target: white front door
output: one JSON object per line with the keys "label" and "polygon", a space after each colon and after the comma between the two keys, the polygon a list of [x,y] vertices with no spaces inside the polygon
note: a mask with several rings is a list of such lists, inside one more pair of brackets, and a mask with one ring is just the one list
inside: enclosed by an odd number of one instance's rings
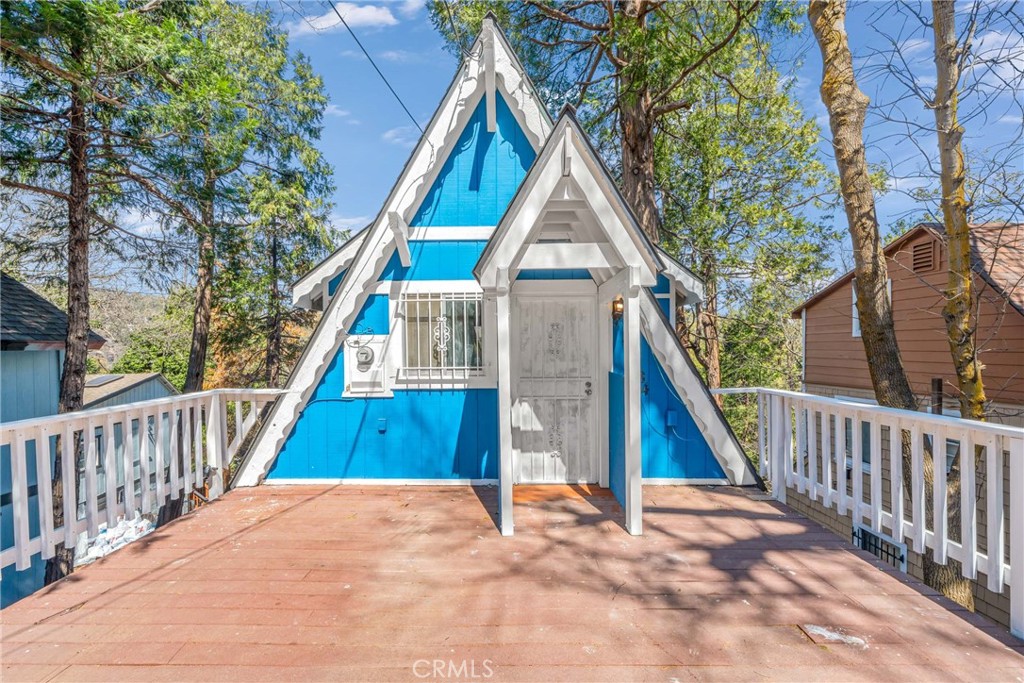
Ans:
{"label": "white front door", "polygon": [[597,482],[599,475],[595,429],[595,375],[597,334],[594,299],[590,297],[543,298],[520,296],[515,298],[513,325],[513,388],[512,431],[513,459],[517,483],[574,483]]}

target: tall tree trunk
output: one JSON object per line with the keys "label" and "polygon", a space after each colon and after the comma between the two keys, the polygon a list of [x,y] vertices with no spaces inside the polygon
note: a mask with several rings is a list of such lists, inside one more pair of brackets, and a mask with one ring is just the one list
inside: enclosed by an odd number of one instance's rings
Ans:
{"label": "tall tree trunk", "polygon": [[851,55],[844,26],[846,10],[845,0],[812,0],[807,12],[823,58],[821,97],[829,113],[835,158],[840,175],[841,189],[852,242],[855,264],[855,284],[862,339],[877,400],[883,405],[916,410],[917,402],[905,373],[895,333],[890,300],[887,293],[887,266],[879,232],[871,183],[863,141],[863,127],[869,98],[860,91],[855,80]]}
{"label": "tall tree trunk", "polygon": [[279,380],[282,341],[281,298],[279,288],[279,281],[278,242],[275,225],[275,233],[271,239],[271,277],[270,300],[271,309],[268,318],[268,332],[266,356],[266,382],[268,387],[277,388]]}
{"label": "tall tree trunk", "polygon": [[201,213],[202,226],[198,244],[197,278],[193,319],[193,325],[188,367],[184,389],[185,393],[202,391],[203,387],[210,328],[213,283],[215,260],[215,233],[214,200],[215,180],[208,175],[205,184]]}
{"label": "tall tree trunk", "polygon": [[[699,334],[703,338],[705,346],[704,363],[706,372],[707,386],[711,389],[721,388],[721,344],[719,332],[719,319],[717,313],[717,283],[714,275],[710,274],[705,280],[705,293],[704,302],[698,312],[698,320]],[[722,396],[717,394],[713,397],[720,407],[724,405]]]}
{"label": "tall tree trunk", "polygon": [[[933,0],[933,26],[935,38],[936,93],[933,105],[935,116],[940,159],[943,219],[947,238],[948,280],[943,316],[946,324],[948,341],[957,377],[961,417],[983,421],[986,399],[971,316],[974,304],[970,236],[967,212],[964,157],[961,144],[964,131],[957,120],[958,88],[960,76],[959,60],[966,46],[958,47],[955,25],[955,8],[952,0]],[[972,583],[961,576],[957,566],[951,562],[949,566],[926,564],[926,581],[962,605],[974,609]],[[947,484],[950,520],[949,528],[958,532],[961,525],[960,487],[963,467],[973,467],[977,470],[979,450],[970,453],[962,452],[950,472]],[[944,453],[936,453],[941,460]]]}
{"label": "tall tree trunk", "polygon": [[[863,140],[863,127],[869,99],[857,87],[845,26],[846,0],[811,0],[808,10],[808,16],[822,55],[823,65],[821,97],[829,113],[833,144],[854,253],[857,302],[862,337],[875,396],[881,405],[916,410],[917,404],[903,365],[894,328],[891,304],[887,291],[887,265],[880,238]],[[923,556],[925,582],[955,600],[970,602],[970,588],[952,563],[941,565],[934,562],[930,553]],[[924,467],[926,510],[932,511],[931,496],[935,464],[945,468],[945,449],[934,448]],[[909,436],[903,433],[903,472],[911,472]]]}
{"label": "tall tree trunk", "polygon": [[[89,331],[89,230],[88,124],[85,101],[80,87],[74,86],[70,98],[67,144],[69,155],[68,248],[68,290],[67,313],[68,320],[65,347],[65,355],[60,383],[59,412],[64,413],[81,410],[83,403]],[[63,524],[64,494],[61,472],[64,466],[75,467],[75,448],[69,444],[62,444],[60,451],[55,457],[52,480],[54,524]],[[46,563],[44,582],[48,584],[72,573],[74,561],[74,548],[61,545]],[[66,458],[71,462],[61,462]]]}
{"label": "tall tree trunk", "polygon": [[[621,157],[623,194],[643,229],[653,243],[658,244],[660,239],[661,218],[656,194],[654,146],[655,120],[653,113],[651,91],[646,79],[644,55],[633,53],[624,43],[618,47],[618,56],[629,65],[621,70],[619,77],[619,114],[621,138]],[[647,20],[640,0],[625,0],[619,4],[619,10],[626,20],[637,24],[640,30],[647,30]]]}
{"label": "tall tree trunk", "polygon": [[933,0],[933,25],[935,37],[935,60],[937,80],[934,108],[940,158],[943,220],[947,239],[948,281],[943,315],[960,393],[960,408],[962,417],[977,420],[984,419],[986,399],[971,316],[974,304],[970,236],[967,214],[968,203],[965,191],[965,166],[961,142],[964,132],[957,119],[958,87],[960,75],[959,60],[964,48],[958,47],[955,26],[955,8],[952,0]]}

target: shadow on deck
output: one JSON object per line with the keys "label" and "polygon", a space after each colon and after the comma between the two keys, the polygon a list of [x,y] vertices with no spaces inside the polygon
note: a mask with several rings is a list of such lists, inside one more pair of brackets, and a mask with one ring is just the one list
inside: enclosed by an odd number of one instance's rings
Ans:
{"label": "shadow on deck", "polygon": [[342,487],[242,488],[2,612],[2,680],[437,680],[440,661],[445,679],[626,681],[631,680],[1022,680],[1024,644],[991,623],[956,606],[781,505],[749,498],[746,490],[729,488],[645,487],[645,536],[632,538],[622,529],[621,510],[606,489],[520,487],[515,494],[516,536],[502,539],[495,530],[496,487]]}

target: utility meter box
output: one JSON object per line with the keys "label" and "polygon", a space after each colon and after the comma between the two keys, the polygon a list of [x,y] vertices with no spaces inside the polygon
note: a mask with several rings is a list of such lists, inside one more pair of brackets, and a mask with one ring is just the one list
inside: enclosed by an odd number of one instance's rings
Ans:
{"label": "utility meter box", "polygon": [[345,341],[344,356],[345,380],[345,395],[378,394],[386,391],[387,372],[386,361],[387,335],[363,335],[356,337],[351,337]]}

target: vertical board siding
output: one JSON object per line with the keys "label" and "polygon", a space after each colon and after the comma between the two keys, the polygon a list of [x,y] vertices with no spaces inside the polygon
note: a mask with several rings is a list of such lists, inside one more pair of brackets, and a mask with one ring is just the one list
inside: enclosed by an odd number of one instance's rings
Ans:
{"label": "vertical board siding", "polygon": [[55,414],[58,410],[61,363],[61,352],[54,350],[48,351],[0,351],[0,421],[8,422]]}
{"label": "vertical board siding", "polygon": [[268,475],[268,479],[312,478],[475,479],[497,479],[498,433],[497,391],[493,389],[396,391],[393,398],[341,398],[344,386],[343,354],[338,353],[300,416]]}
{"label": "vertical board siding", "polygon": [[474,280],[473,269],[487,244],[486,240],[419,240],[410,242],[410,267],[403,267],[400,262],[399,254],[395,251],[383,269],[380,280],[384,281],[407,280]]}
{"label": "vertical board siding", "polygon": [[385,294],[376,294],[368,297],[364,305],[354,320],[350,328],[350,334],[373,334],[377,335],[388,334],[390,329],[389,306],[389,297]]}
{"label": "vertical board siding", "polygon": [[[54,350],[42,351],[0,351],[0,421],[8,422],[55,414],[58,410],[61,363],[61,352]],[[37,553],[32,558],[30,568],[18,572],[13,565],[3,569],[0,578],[0,609],[42,587],[45,563]],[[0,450],[0,499],[4,504],[0,506],[0,547],[5,549],[14,546],[13,509],[11,503],[11,449],[4,445]],[[25,446],[27,484],[33,491],[38,484],[36,470],[35,443],[33,438]],[[29,498],[29,535],[34,538],[39,532],[38,497],[34,492]]]}
{"label": "vertical board siding", "polygon": [[608,471],[609,479],[609,488],[624,509],[626,505],[625,486],[625,470],[626,466],[625,449],[625,434],[624,423],[625,411],[624,394],[625,388],[624,375],[617,372],[608,372],[608,404],[609,408],[608,423],[609,467]]}
{"label": "vertical board siding", "polygon": [[[641,365],[643,381],[641,389],[642,427],[642,472],[644,478],[676,478],[725,479],[726,475],[719,464],[706,440],[694,421],[687,408],[667,379],[666,375],[650,348],[646,339],[641,338]],[[669,426],[670,416],[674,418],[675,426]]]}
{"label": "vertical board siding", "polygon": [[494,133],[487,132],[485,103],[482,99],[467,124],[410,224],[412,227],[431,226],[493,226],[497,224],[526,174],[536,154],[500,93],[496,98],[497,127]]}

